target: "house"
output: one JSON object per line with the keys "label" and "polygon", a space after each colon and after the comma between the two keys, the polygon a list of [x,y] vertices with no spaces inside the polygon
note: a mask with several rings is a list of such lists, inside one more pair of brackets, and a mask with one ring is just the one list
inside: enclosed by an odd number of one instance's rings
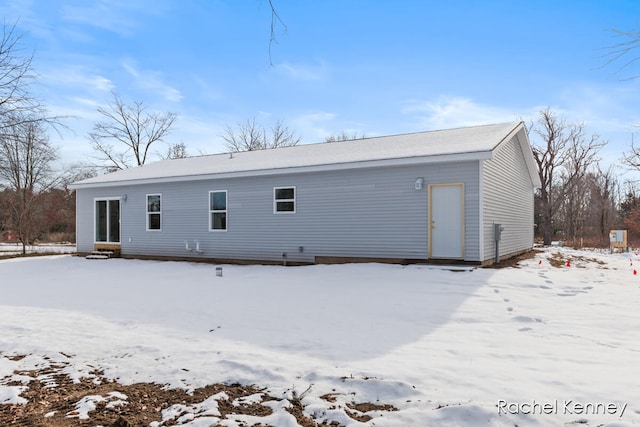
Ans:
{"label": "house", "polygon": [[280,148],[268,150],[212,155],[161,161],[76,182],[72,186],[77,192],[77,251],[89,254],[97,248],[112,248],[127,257],[208,259],[218,262],[231,261],[313,263],[356,261],[424,262],[434,260],[453,260],[484,264],[527,251],[533,246],[534,191],[540,184],[524,123],[508,123]]}

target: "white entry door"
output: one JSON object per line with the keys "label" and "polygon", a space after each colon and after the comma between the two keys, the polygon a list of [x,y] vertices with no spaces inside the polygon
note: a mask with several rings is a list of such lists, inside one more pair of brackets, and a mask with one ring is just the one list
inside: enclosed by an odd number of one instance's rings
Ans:
{"label": "white entry door", "polygon": [[429,219],[430,223],[429,244],[429,258],[456,259],[462,259],[464,255],[464,186],[461,182],[452,184],[433,184],[429,186]]}

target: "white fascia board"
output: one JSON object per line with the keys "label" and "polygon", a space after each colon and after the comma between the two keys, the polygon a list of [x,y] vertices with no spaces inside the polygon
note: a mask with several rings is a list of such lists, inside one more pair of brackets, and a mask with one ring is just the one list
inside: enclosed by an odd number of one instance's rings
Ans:
{"label": "white fascia board", "polygon": [[530,142],[524,128],[516,135],[517,140],[520,145],[531,181],[534,189],[541,188],[541,182],[538,173],[538,169],[535,160]]}
{"label": "white fascia board", "polygon": [[153,184],[175,182],[181,182],[244,177],[264,176],[303,173],[359,169],[379,167],[399,166],[440,163],[472,161],[490,159],[493,155],[492,151],[475,152],[402,158],[354,162],[307,166],[241,171],[192,175],[169,176],[89,183],[82,184],[80,183],[68,185],[70,189],[100,188],[133,185]]}

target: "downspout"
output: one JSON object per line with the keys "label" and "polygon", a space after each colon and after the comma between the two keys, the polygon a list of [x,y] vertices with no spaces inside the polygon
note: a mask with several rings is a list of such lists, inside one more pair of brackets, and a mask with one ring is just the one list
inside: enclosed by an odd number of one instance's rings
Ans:
{"label": "downspout", "polygon": [[501,238],[501,235],[504,230],[504,226],[503,228],[501,224],[494,223],[494,229],[495,251],[495,262],[496,264],[500,262],[500,257],[499,246]]}

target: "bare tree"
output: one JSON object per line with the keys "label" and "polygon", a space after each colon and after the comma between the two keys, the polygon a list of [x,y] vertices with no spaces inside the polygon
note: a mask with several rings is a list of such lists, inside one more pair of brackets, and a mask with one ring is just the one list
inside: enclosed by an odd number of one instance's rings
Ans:
{"label": "bare tree", "polygon": [[243,123],[238,124],[236,130],[228,124],[225,128],[225,133],[221,136],[226,143],[226,147],[232,152],[252,151],[259,150],[277,148],[297,145],[302,140],[280,120],[271,128],[269,133],[252,118]]}
{"label": "bare tree", "polygon": [[10,25],[4,24],[0,38],[0,134],[12,134],[14,127],[19,125],[38,122],[50,125],[54,128],[61,124],[61,116],[49,116],[40,100],[32,96],[30,89],[36,79],[37,75],[32,66],[33,58],[33,53],[25,54],[24,49],[21,44],[23,36],[16,31],[16,24]]}
{"label": "bare tree", "polygon": [[37,76],[32,67],[33,54],[24,54],[21,44],[22,36],[16,32],[16,24],[9,26],[4,24],[0,37],[0,188],[4,188],[1,208],[3,227],[11,229],[23,244],[23,252],[26,252],[26,245],[32,241],[42,228],[42,215],[44,207],[40,195],[58,183],[60,176],[53,169],[53,163],[57,157],[56,151],[49,142],[45,127],[50,125],[54,128],[60,124],[60,117],[48,116],[42,103],[32,95],[30,89]]}
{"label": "bare tree", "polygon": [[534,132],[542,138],[542,144],[532,144],[532,150],[537,164],[541,187],[538,195],[541,212],[541,222],[544,245],[550,244],[553,235],[552,220],[557,207],[559,198],[554,193],[554,188],[557,183],[556,171],[566,160],[565,156],[560,157],[564,151],[567,144],[567,138],[562,133],[567,129],[564,120],[559,120],[549,109],[541,111],[537,123],[529,125],[529,133]]}
{"label": "bare tree", "polygon": [[[618,71],[631,66],[638,61],[640,57],[633,54],[640,46],[640,31],[625,31],[617,29],[611,30],[611,31],[620,41],[607,48],[606,61],[603,67],[617,63],[621,64]],[[634,78],[638,76],[633,76],[630,78]]]}
{"label": "bare tree", "polygon": [[329,143],[332,142],[345,141],[349,140],[364,139],[365,135],[364,133],[360,136],[358,136],[358,132],[354,131],[350,133],[344,130],[339,133],[330,135],[325,137],[325,142]]}
{"label": "bare tree", "polygon": [[267,148],[275,148],[293,146],[297,145],[301,141],[301,137],[297,135],[287,126],[280,119],[271,127],[271,136],[270,141],[267,141]]}
{"label": "bare tree", "polygon": [[54,173],[52,164],[57,158],[56,151],[51,145],[41,122],[32,122],[13,126],[11,132],[0,137],[0,178],[7,182],[9,187],[15,190],[24,188],[30,191],[38,189],[46,189],[56,184],[60,180]]}
{"label": "bare tree", "polygon": [[57,159],[57,155],[44,130],[42,122],[36,121],[15,125],[7,132],[0,136],[0,180],[5,183],[8,192],[3,199],[5,218],[6,226],[14,232],[23,246],[23,253],[26,253],[26,245],[31,244],[33,240],[43,228],[43,211],[45,207],[40,201],[40,195],[60,182],[61,176],[54,171],[53,162]]}
{"label": "bare tree", "polygon": [[185,158],[189,157],[186,144],[183,142],[179,142],[181,143],[176,143],[169,146],[166,156],[162,157],[165,159],[174,159]]}
{"label": "bare tree", "polygon": [[545,246],[550,244],[553,236],[553,223],[559,208],[565,199],[575,190],[580,178],[584,176],[589,167],[598,161],[597,154],[606,143],[599,140],[599,135],[586,136],[584,132],[584,125],[580,123],[569,124],[564,119],[560,119],[548,108],[541,111],[538,120],[530,125],[529,130],[540,137],[541,142],[532,146],[534,157],[537,164],[541,187],[538,194],[541,213],[542,234]]}
{"label": "bare tree", "polygon": [[2,35],[0,39],[0,132],[4,133],[5,130],[11,133],[11,129],[14,125],[34,120],[36,117],[41,118],[37,113],[41,113],[43,109],[39,103],[30,95],[29,88],[35,78],[35,73],[32,68],[33,54],[22,56],[22,48],[20,44],[22,36],[16,33],[16,25],[8,26],[4,24],[2,31]]}
{"label": "bare tree", "polygon": [[69,242],[75,240],[76,197],[74,191],[67,188],[62,188],[57,186],[39,194],[40,203],[44,208],[42,211],[42,222],[43,226],[41,232],[42,241],[46,239],[50,242]]}
{"label": "bare tree", "polygon": [[264,129],[257,125],[255,119],[249,119],[244,123],[237,124],[237,129],[235,129],[230,125],[225,125],[225,133],[221,136],[226,142],[226,146],[231,152],[251,151],[263,149],[266,143],[266,135]]}
{"label": "bare tree", "polygon": [[621,161],[626,165],[636,170],[640,170],[640,147],[636,144],[632,134],[630,147],[629,151],[623,152]]}
{"label": "bare tree", "polygon": [[268,0],[271,12],[270,36],[269,43],[269,56],[270,66],[274,67],[273,66],[272,55],[272,47],[274,43],[277,43],[276,30],[277,25],[280,24],[283,28],[286,33],[287,27],[284,22],[280,17],[274,5],[274,0]]}
{"label": "bare tree", "polygon": [[98,176],[100,172],[100,168],[88,162],[84,161],[79,161],[65,166],[65,172],[61,178],[60,186],[66,188],[71,184],[75,182],[94,177]]}
{"label": "bare tree", "polygon": [[[640,46],[640,30],[630,31],[624,31],[616,29],[611,31],[621,41],[608,48],[607,59],[605,66],[615,63],[621,64],[618,71],[634,65],[640,58],[637,53]],[[640,148],[635,142],[632,135],[629,151],[623,152],[622,162],[633,169],[640,170]],[[633,79],[639,77],[636,73],[627,79]]]}
{"label": "bare tree", "polygon": [[599,135],[593,134],[588,138],[584,133],[584,125],[575,123],[571,128],[569,142],[567,149],[567,159],[561,176],[565,203],[571,207],[571,215],[566,217],[566,226],[567,238],[573,242],[573,247],[577,246],[578,237],[583,236],[590,199],[590,180],[586,178],[592,173],[591,167],[599,161],[597,154],[606,143],[600,140]]}
{"label": "bare tree", "polygon": [[591,174],[591,184],[589,210],[591,217],[590,223],[593,228],[594,233],[598,238],[602,244],[608,244],[609,238],[609,231],[616,226],[617,218],[616,194],[618,190],[619,186],[612,167],[604,171],[597,167],[595,172]]}
{"label": "bare tree", "polygon": [[117,94],[113,93],[113,102],[105,107],[98,107],[97,111],[107,120],[95,123],[92,130],[89,134],[90,143],[97,154],[96,158],[107,166],[118,170],[143,165],[147,161],[151,146],[158,141],[164,141],[177,117],[175,113],[169,112],[164,113],[148,112],[142,101],[134,101],[132,105],[126,105]]}

